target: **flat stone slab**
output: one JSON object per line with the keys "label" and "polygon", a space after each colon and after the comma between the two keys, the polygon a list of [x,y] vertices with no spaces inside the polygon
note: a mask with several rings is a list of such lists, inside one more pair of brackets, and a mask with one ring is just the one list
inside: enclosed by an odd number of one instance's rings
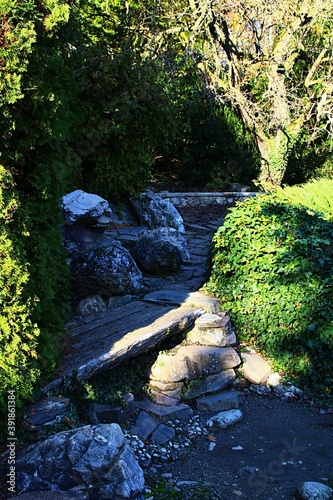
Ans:
{"label": "flat stone slab", "polygon": [[[203,313],[203,309],[199,307],[181,307],[163,306],[142,301],[135,301],[121,307],[112,309],[94,317],[92,321],[84,320],[68,325],[68,337],[65,354],[59,369],[61,376],[58,382],[62,383],[63,377],[69,377],[75,372],[78,380],[87,380],[93,376],[117,365],[124,360],[145,352],[157,344],[166,337],[187,329],[194,323],[195,319]],[[56,385],[54,380],[44,391],[50,389]]]}
{"label": "flat stone slab", "polygon": [[156,429],[153,433],[151,437],[152,442],[158,445],[160,445],[170,441],[175,437],[175,429],[166,425],[162,423]]}
{"label": "flat stone slab", "polygon": [[136,435],[141,439],[145,441],[153,432],[159,425],[159,421],[144,411],[139,413],[134,426],[131,430],[132,435]]}
{"label": "flat stone slab", "polygon": [[69,405],[70,401],[68,398],[58,397],[52,397],[41,401],[34,406],[30,408],[28,414],[24,416],[25,422],[28,430],[38,430],[41,426],[46,425],[52,425],[53,423],[61,421],[62,417],[66,411]]}
{"label": "flat stone slab", "polygon": [[[226,369],[215,375],[211,375],[207,376],[204,380],[195,380],[191,382],[189,386],[183,397],[186,400],[194,399],[199,397],[205,394],[207,394],[222,390],[228,386],[236,379],[236,375],[234,369]],[[216,410],[223,409],[225,408],[216,408]]]}
{"label": "flat stone slab", "polygon": [[223,411],[239,408],[240,403],[244,401],[244,394],[239,391],[229,391],[199,398],[196,402],[196,406],[198,410]]}
{"label": "flat stone slab", "polygon": [[211,313],[216,313],[220,311],[220,303],[218,299],[208,296],[199,292],[190,292],[187,290],[177,290],[172,289],[168,290],[163,290],[155,291],[144,296],[144,301],[160,304],[168,304],[197,307],[202,307],[206,312]]}
{"label": "flat stone slab", "polygon": [[135,403],[137,408],[141,409],[155,417],[161,422],[176,421],[174,420],[188,421],[193,414],[193,410],[188,405],[184,404],[179,404],[175,406],[162,406],[151,402],[147,400],[142,401],[138,401]]}

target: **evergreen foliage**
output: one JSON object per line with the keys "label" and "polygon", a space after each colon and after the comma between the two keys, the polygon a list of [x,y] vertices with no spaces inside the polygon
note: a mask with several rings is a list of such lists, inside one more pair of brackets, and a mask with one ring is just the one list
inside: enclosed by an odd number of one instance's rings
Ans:
{"label": "evergreen foliage", "polygon": [[39,375],[39,370],[37,362],[37,353],[40,331],[37,324],[33,322],[32,315],[39,298],[25,293],[30,276],[29,265],[25,257],[25,240],[29,237],[19,214],[20,208],[17,194],[13,189],[13,181],[10,174],[0,165],[0,304],[1,313],[0,318],[0,405],[1,425],[5,424],[7,405],[7,392],[13,389],[16,393],[16,404],[19,409],[24,400],[32,396],[36,381]]}
{"label": "evergreen foliage", "polygon": [[3,119],[0,124],[1,143],[2,183],[1,229],[3,250],[0,265],[2,284],[2,306],[1,357],[3,366],[0,404],[4,404],[8,388],[15,388],[17,405],[32,397],[35,389],[53,373],[61,352],[65,310],[67,306],[69,274],[59,228],[61,222],[60,199],[66,188],[66,179],[72,175],[73,165],[68,139],[74,120],[71,106],[75,101],[75,88],[71,80],[62,38],[63,28],[68,20],[69,7],[66,3],[54,1],[42,3],[9,1],[1,5],[2,29],[1,48],[4,64],[0,80],[1,99],[0,110]]}
{"label": "evergreen foliage", "polygon": [[228,214],[223,225],[213,237],[213,252],[211,278],[204,288],[221,299],[221,308],[228,310],[240,340],[254,344],[268,356],[277,369],[281,369],[299,384],[306,385],[314,390],[331,391],[333,380],[333,233],[333,225],[318,213],[298,204],[294,205],[284,194],[261,195],[239,204]]}
{"label": "evergreen foliage", "polygon": [[333,221],[333,180],[328,178],[322,178],[320,179],[314,179],[304,184],[285,188],[279,192],[280,197],[287,201],[289,200],[294,205],[302,206],[322,214],[325,219]]}
{"label": "evergreen foliage", "polygon": [[124,196],[138,194],[142,191],[149,181],[157,150],[165,148],[169,143],[174,127],[171,101],[164,89],[164,77],[163,70],[157,62],[147,60],[143,61],[141,57],[133,51],[124,47],[121,53],[113,56],[107,47],[100,44],[85,49],[81,47],[81,53],[77,55],[80,68],[76,74],[81,91],[80,98],[84,105],[84,123],[77,147],[82,163],[82,173],[84,186],[90,190],[108,198],[112,195],[120,199]]}

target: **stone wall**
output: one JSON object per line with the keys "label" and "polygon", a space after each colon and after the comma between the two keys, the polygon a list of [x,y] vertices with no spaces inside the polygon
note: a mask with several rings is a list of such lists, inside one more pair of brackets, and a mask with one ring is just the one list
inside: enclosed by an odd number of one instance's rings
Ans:
{"label": "stone wall", "polygon": [[190,207],[210,205],[221,205],[221,206],[233,204],[237,201],[243,201],[250,197],[256,196],[257,192],[202,192],[198,193],[192,192],[176,192],[162,191],[158,193],[160,197],[171,202],[175,207]]}

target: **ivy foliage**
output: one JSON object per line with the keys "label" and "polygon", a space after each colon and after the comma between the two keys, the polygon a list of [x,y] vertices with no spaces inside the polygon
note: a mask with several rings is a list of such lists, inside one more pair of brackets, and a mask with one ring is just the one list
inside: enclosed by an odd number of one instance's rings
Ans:
{"label": "ivy foliage", "polygon": [[222,309],[228,310],[240,339],[246,342],[253,343],[264,352],[276,367],[301,384],[316,390],[332,391],[333,376],[333,224],[323,218],[320,214],[305,207],[294,205],[281,194],[260,195],[237,205],[227,216],[223,225],[214,236],[211,275],[205,289],[220,298]]}

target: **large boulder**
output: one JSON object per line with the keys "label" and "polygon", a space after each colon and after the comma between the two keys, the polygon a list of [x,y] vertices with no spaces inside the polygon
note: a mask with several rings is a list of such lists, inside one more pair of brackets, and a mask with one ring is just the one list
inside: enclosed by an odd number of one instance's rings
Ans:
{"label": "large boulder", "polygon": [[163,199],[158,195],[149,190],[147,190],[141,194],[139,198],[131,198],[130,201],[134,211],[139,219],[141,225],[147,225],[149,229],[153,229],[161,227],[166,227],[173,228],[182,233],[185,233],[185,230],[183,220],[176,208],[167,200]]}
{"label": "large boulder", "polygon": [[95,194],[86,193],[82,190],[76,190],[62,197],[62,204],[63,212],[66,224],[71,225],[80,221],[80,223],[95,225],[104,225],[110,222],[111,211],[108,201]]}
{"label": "large boulder", "polygon": [[175,229],[163,227],[156,229],[142,232],[137,242],[134,247],[132,254],[139,267],[145,272],[152,274],[160,274],[172,273],[178,270],[182,263],[190,262],[190,257],[187,248],[187,242],[184,236]]}
{"label": "large boulder", "polygon": [[144,287],[142,274],[128,250],[123,247],[119,241],[112,241],[107,245],[101,246],[90,251],[84,252],[71,261],[70,265],[71,269],[71,276],[73,289],[82,297],[98,294],[104,296],[120,295],[131,293],[138,293],[142,291]]}
{"label": "large boulder", "polygon": [[143,498],[144,482],[143,473],[137,462],[134,454],[126,440],[121,429],[118,424],[101,424],[96,426],[88,425],[80,428],[59,433],[39,443],[28,448],[22,456],[18,458],[16,465],[16,491],[20,494],[28,492],[49,491],[57,492],[61,491],[65,492],[80,486],[89,492],[89,498],[98,500]]}

